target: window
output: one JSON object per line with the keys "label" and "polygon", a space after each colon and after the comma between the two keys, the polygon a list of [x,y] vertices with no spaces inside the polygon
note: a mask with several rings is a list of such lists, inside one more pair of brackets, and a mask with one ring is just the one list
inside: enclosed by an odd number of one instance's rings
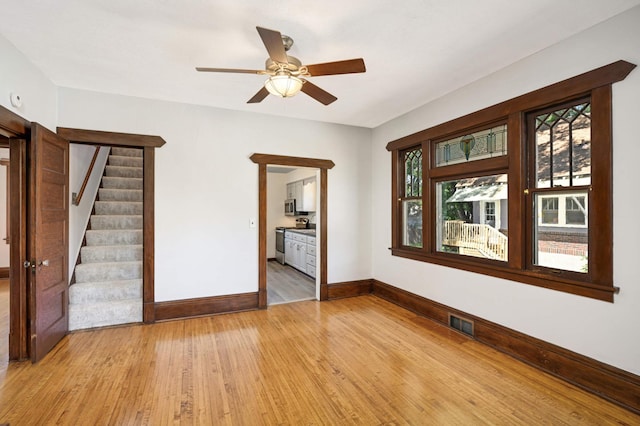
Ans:
{"label": "window", "polygon": [[507,174],[477,177],[472,177],[436,182],[435,186],[436,200],[436,250],[440,252],[501,261],[506,263],[508,254],[508,238],[505,230],[496,229],[496,205],[503,204],[505,212],[507,208]]}
{"label": "window", "polygon": [[402,199],[402,213],[403,239],[402,245],[410,247],[422,247],[422,160],[422,148],[415,148],[410,150],[403,152],[404,174],[404,185]]}
{"label": "window", "polygon": [[394,169],[393,178],[392,255],[448,266],[612,302],[617,289],[613,284],[612,236],[611,125],[611,85],[625,78],[635,65],[619,61],[609,65],[391,142],[386,147],[392,153]]}

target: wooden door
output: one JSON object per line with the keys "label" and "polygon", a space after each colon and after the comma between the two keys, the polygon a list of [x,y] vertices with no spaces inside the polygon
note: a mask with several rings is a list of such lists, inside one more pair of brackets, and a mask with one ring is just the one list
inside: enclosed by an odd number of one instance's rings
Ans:
{"label": "wooden door", "polygon": [[68,222],[69,142],[54,133],[33,122],[31,130],[31,141],[29,151],[29,226],[28,245],[30,266],[29,282],[30,342],[30,354],[33,362],[40,361],[64,336],[68,330]]}

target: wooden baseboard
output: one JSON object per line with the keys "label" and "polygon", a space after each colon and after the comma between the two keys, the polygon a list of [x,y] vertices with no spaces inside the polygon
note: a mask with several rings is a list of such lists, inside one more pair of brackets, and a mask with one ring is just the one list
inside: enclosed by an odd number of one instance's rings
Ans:
{"label": "wooden baseboard", "polygon": [[373,281],[372,279],[368,279],[364,280],[361,280],[331,284],[327,285],[328,300],[350,297],[353,297],[371,293]]}
{"label": "wooden baseboard", "polygon": [[449,313],[473,320],[475,339],[515,358],[634,412],[640,414],[640,377],[628,372],[505,327],[488,321],[376,280],[372,280],[372,293],[378,297],[382,298],[447,326]]}
{"label": "wooden baseboard", "polygon": [[155,302],[155,321],[178,319],[207,315],[237,312],[258,309],[258,292],[231,295],[217,296],[162,302]]}
{"label": "wooden baseboard", "polygon": [[0,270],[0,279],[8,279],[10,275],[10,271],[9,267],[1,267]]}

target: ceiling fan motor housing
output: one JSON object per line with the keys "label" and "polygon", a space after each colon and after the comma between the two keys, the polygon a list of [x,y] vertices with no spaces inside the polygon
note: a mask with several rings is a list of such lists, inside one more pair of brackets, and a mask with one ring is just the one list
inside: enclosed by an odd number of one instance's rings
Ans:
{"label": "ceiling fan motor housing", "polygon": [[297,73],[302,68],[302,64],[299,59],[292,56],[287,55],[288,62],[287,64],[283,64],[276,62],[269,58],[265,61],[265,69],[269,71],[275,72],[283,68],[288,70],[292,73]]}

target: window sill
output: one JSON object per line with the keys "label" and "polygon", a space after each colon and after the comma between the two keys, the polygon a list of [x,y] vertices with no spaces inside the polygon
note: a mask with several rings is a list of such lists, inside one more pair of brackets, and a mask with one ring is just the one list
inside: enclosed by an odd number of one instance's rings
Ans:
{"label": "window sill", "polygon": [[406,248],[391,248],[392,255],[467,271],[537,286],[609,302],[613,302],[614,294],[620,290],[612,285],[601,285],[566,279],[539,272],[518,270],[503,266],[494,261],[487,261],[463,258],[459,260],[443,255],[426,254],[420,251]]}

